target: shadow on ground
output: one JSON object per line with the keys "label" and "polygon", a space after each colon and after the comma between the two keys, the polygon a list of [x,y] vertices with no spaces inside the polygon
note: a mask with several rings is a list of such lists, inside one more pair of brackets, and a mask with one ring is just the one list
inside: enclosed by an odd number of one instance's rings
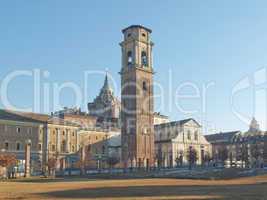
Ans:
{"label": "shadow on ground", "polygon": [[99,180],[100,181],[104,179],[97,179],[87,178],[81,177],[83,178],[77,178],[69,177],[67,178],[27,178],[10,180],[10,182],[27,183],[52,183],[69,182],[82,182],[95,181]]}
{"label": "shadow on ground", "polygon": [[193,186],[195,185],[187,186],[140,186],[118,187],[115,186],[111,187],[87,188],[68,190],[56,191],[45,193],[39,193],[36,195],[43,197],[54,199],[56,198],[71,199],[75,198],[84,199],[93,198],[91,199],[100,198],[109,198],[113,199],[120,198],[139,198],[141,197],[146,198],[153,197],[154,200],[157,197],[184,199],[188,198],[193,199],[236,199],[267,199],[267,190],[266,192],[267,184],[262,182],[261,184],[249,185],[236,185],[214,186]]}

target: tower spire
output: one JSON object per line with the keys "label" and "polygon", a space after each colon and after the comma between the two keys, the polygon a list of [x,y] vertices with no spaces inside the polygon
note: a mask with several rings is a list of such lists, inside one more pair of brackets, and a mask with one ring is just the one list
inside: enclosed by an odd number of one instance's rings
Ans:
{"label": "tower spire", "polygon": [[108,73],[106,69],[106,73],[103,87],[102,88],[102,92],[107,92],[108,91],[112,92],[112,90],[109,84],[108,77]]}

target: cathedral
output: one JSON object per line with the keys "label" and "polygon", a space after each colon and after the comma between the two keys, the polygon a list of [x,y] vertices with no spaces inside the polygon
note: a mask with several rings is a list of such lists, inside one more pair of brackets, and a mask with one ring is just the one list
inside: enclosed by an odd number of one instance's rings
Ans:
{"label": "cathedral", "polygon": [[[77,168],[77,163],[85,169],[97,169],[109,167],[109,161],[118,160],[117,167],[124,168],[135,168],[148,170],[152,167],[176,167],[175,162],[178,156],[177,152],[184,151],[183,163],[187,164],[186,153],[189,149],[195,149],[200,159],[196,164],[201,164],[201,160],[211,152],[209,144],[202,135],[199,123],[193,119],[170,122],[168,117],[154,111],[153,84],[154,69],[152,63],[152,49],[154,44],[151,40],[152,30],[140,25],[132,25],[122,30],[123,40],[120,44],[122,53],[120,74],[121,78],[121,101],[115,96],[108,79],[108,75],[105,76],[104,83],[99,93],[93,101],[88,104],[88,112],[83,112],[78,108],[65,108],[50,115],[27,113],[5,110],[0,110],[0,148],[6,153],[15,154],[20,163],[25,163],[25,155],[24,151],[25,141],[31,141],[31,174],[47,171],[48,162],[52,159],[56,160],[56,169],[62,172],[66,169]],[[17,168],[19,170],[22,165]]]}
{"label": "cathedral", "polygon": [[97,117],[97,121],[100,126],[109,127],[118,127],[120,126],[120,122],[121,104],[117,97],[115,96],[111,87],[108,80],[108,76],[106,73],[104,84],[100,91],[99,95],[95,98],[93,102],[89,103],[88,104],[88,111],[89,115]]}

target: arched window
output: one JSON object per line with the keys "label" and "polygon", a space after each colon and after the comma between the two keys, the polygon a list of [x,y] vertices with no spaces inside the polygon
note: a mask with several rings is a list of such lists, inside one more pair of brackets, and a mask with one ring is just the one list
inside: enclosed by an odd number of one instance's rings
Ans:
{"label": "arched window", "polygon": [[133,60],[132,53],[131,51],[128,51],[127,56],[127,62],[128,66],[132,65],[133,64]]}
{"label": "arched window", "polygon": [[143,66],[147,66],[148,65],[147,60],[147,55],[145,51],[142,51],[141,56],[142,64]]}
{"label": "arched window", "polygon": [[143,81],[143,90],[146,91],[147,91],[147,85],[145,81]]}
{"label": "arched window", "polygon": [[66,152],[66,142],[64,141],[62,141],[61,151],[64,152]]}

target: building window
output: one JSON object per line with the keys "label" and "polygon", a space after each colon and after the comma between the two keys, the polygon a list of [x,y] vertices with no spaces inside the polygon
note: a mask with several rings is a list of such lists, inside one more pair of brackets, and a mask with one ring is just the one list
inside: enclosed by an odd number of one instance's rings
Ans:
{"label": "building window", "polygon": [[102,154],[105,154],[105,146],[102,146]]}
{"label": "building window", "polygon": [[97,141],[98,139],[97,135],[96,137],[95,137]]}
{"label": "building window", "polygon": [[16,132],[19,133],[20,133],[21,129],[20,127],[17,127]]}
{"label": "building window", "polygon": [[87,150],[89,153],[91,150],[91,145],[88,145]]}
{"label": "building window", "polygon": [[21,145],[18,141],[16,144],[16,150],[19,151],[21,150]]}
{"label": "building window", "polygon": [[32,128],[28,128],[27,132],[29,133],[27,134],[31,134],[32,132]]}
{"label": "building window", "polygon": [[191,132],[189,130],[187,133],[187,139],[190,140],[191,140]]}
{"label": "building window", "polygon": [[72,136],[75,137],[75,133],[73,132],[72,131]]}
{"label": "building window", "polygon": [[148,65],[147,60],[147,55],[145,51],[142,51],[141,56],[142,64],[143,66],[147,66]]}
{"label": "building window", "polygon": [[143,81],[143,90],[146,91],[147,91],[147,85],[145,81]]}
{"label": "building window", "polygon": [[143,35],[141,36],[146,37],[146,34],[144,33],[141,34]]}
{"label": "building window", "polygon": [[143,128],[143,134],[147,134],[148,133],[147,128]]}
{"label": "building window", "polygon": [[72,145],[72,152],[75,152],[75,147],[76,146]]}
{"label": "building window", "polygon": [[8,150],[9,148],[9,143],[7,142],[5,142],[5,150]]}
{"label": "building window", "polygon": [[128,33],[127,37],[131,37],[131,33]]}
{"label": "building window", "polygon": [[8,130],[8,126],[6,125],[4,125],[4,132],[7,132]]}
{"label": "building window", "polygon": [[63,131],[62,135],[63,133],[63,137],[65,135],[65,131]]}
{"label": "building window", "polygon": [[42,151],[42,144],[38,144],[38,151]]}
{"label": "building window", "polygon": [[132,53],[130,50],[127,54],[127,62],[128,66],[132,65],[133,61]]}
{"label": "building window", "polygon": [[52,145],[52,151],[55,151],[56,149],[56,147],[53,143]]}
{"label": "building window", "polygon": [[61,151],[64,152],[66,151],[66,142],[64,141],[62,142]]}
{"label": "building window", "polygon": [[198,133],[199,132],[195,131],[194,138],[196,140],[198,140]]}
{"label": "building window", "polygon": [[159,133],[159,139],[162,140],[163,139],[162,135],[163,137],[162,133]]}

